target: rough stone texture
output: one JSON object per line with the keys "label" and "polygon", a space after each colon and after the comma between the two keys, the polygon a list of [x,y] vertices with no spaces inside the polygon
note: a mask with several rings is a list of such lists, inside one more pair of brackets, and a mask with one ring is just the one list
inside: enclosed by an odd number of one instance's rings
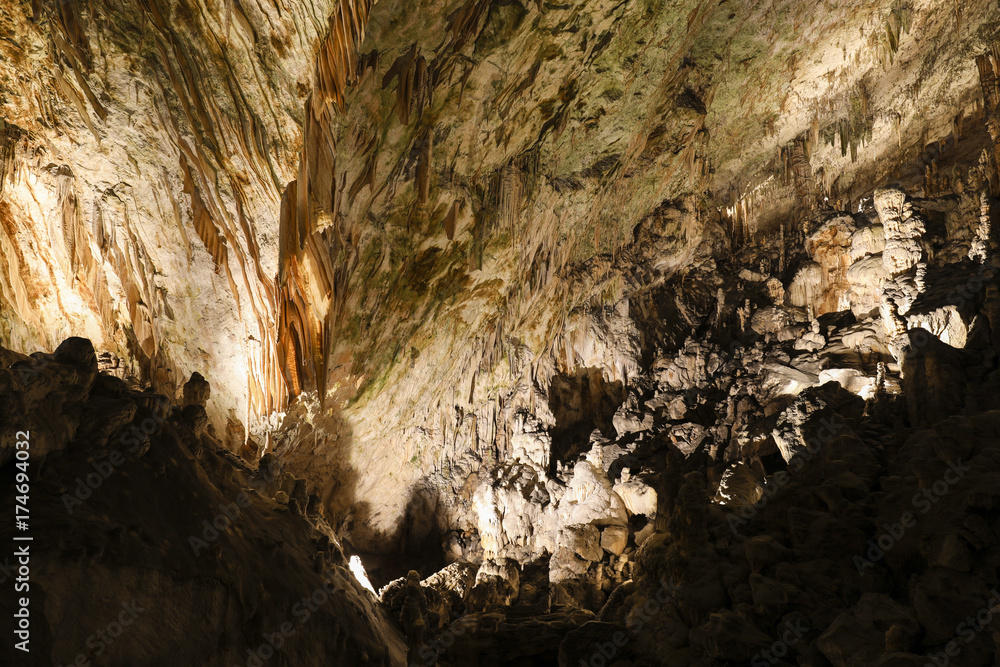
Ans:
{"label": "rough stone texture", "polygon": [[601,547],[607,552],[616,556],[620,556],[626,547],[628,543],[629,532],[624,526],[607,526],[601,532]]}
{"label": "rough stone texture", "polygon": [[[30,444],[30,585],[32,630],[29,655],[15,650],[11,641],[0,647],[3,664],[43,665],[84,663],[145,665],[164,664],[232,665],[243,662],[287,622],[291,630],[280,648],[281,659],[301,664],[319,664],[335,653],[344,665],[406,665],[402,637],[374,598],[351,574],[337,537],[327,522],[294,515],[270,498],[252,470],[201,431],[205,418],[201,405],[172,408],[166,397],[130,389],[113,375],[97,374],[92,345],[84,339],[68,339],[52,354],[14,363],[17,368],[34,372],[20,377],[15,367],[1,370],[19,380],[0,386],[0,404],[9,405],[12,399],[38,396],[22,413],[4,416],[0,430],[5,444],[26,439]],[[13,509],[18,490],[4,482],[4,506]],[[3,614],[14,615],[14,597],[2,596]],[[12,515],[1,532],[8,543],[15,535]],[[187,413],[192,407],[201,413],[202,427],[192,425]]]}
{"label": "rough stone texture", "polygon": [[856,230],[853,219],[849,216],[838,216],[825,223],[807,237],[805,246],[807,251],[820,268],[819,293],[813,297],[811,303],[814,316],[842,310],[842,295],[848,289],[847,274],[851,259],[853,236]]}
{"label": "rough stone texture", "polygon": [[[4,321],[0,341],[22,352],[80,332],[169,396],[196,370],[217,388],[206,409],[216,433],[248,429],[267,446],[288,396],[317,397],[338,424],[318,450],[283,451],[298,475],[314,474],[330,508],[345,519],[352,503],[370,508],[355,537],[373,548],[392,543],[413,486],[427,482],[443,457],[507,447],[508,434],[494,427],[546,392],[554,376],[597,367],[609,384],[635,376],[642,351],[631,299],[725,247],[741,247],[764,237],[799,238],[801,222],[815,206],[854,209],[891,167],[919,160],[918,185],[933,195],[950,176],[937,172],[940,152],[974,126],[973,101],[982,94],[995,107],[988,56],[997,23],[996,3],[926,0],[903,7],[876,0],[806,12],[793,2],[732,7],[684,2],[674,4],[446,2],[414,11],[398,2],[243,3],[232,7],[202,0],[106,1],[91,3],[9,3],[4,14],[0,96]],[[843,282],[841,258],[825,253],[821,269],[835,279],[808,297],[789,289],[792,303],[820,301],[819,315]],[[760,275],[773,301],[790,258],[785,249],[741,269]],[[346,474],[359,476],[353,499],[334,482]],[[854,252],[878,253],[875,237],[860,239]],[[685,329],[700,318],[697,309],[675,313]],[[370,443],[365,454],[352,458],[360,441]]]}
{"label": "rough stone texture", "polygon": [[901,368],[903,380],[903,390],[910,398],[908,404],[910,421],[915,424],[937,423],[948,415],[957,412],[964,403],[965,388],[967,380],[964,368],[966,364],[962,352],[941,341],[925,330],[919,328],[907,332],[901,359]]}
{"label": "rough stone texture", "polygon": [[210,385],[204,377],[199,373],[195,372],[184,385],[183,390],[183,401],[184,405],[196,405],[205,408],[211,395],[211,389]]}
{"label": "rough stone texture", "polygon": [[[727,469],[723,474],[719,483],[719,488],[717,494],[720,503],[733,506],[752,506],[761,499],[763,491],[762,483],[763,477],[760,472],[742,463],[737,463]],[[781,450],[784,456],[784,449]]]}
{"label": "rough stone texture", "polygon": [[[699,666],[752,662],[792,627],[808,628],[788,647],[789,664],[905,664],[945,648],[959,619],[984,607],[994,580],[998,305],[994,260],[1000,138],[1000,11],[993,2],[718,3],[531,3],[464,0],[411,7],[395,1],[215,3],[204,0],[38,1],[3,5],[0,48],[0,341],[20,352],[0,351],[0,458],[10,464],[20,426],[37,433],[34,452],[69,482],[138,420],[153,414],[181,435],[174,451],[140,440],[135,453],[156,463],[80,536],[64,528],[74,566],[51,567],[73,602],[101,554],[184,563],[170,537],[181,524],[169,502],[132,505],[165,475],[185,517],[197,516],[224,487],[259,483],[254,520],[235,555],[195,571],[169,605],[192,599],[213,619],[205,661],[236,658],[292,596],[268,597],[232,579],[244,564],[271,590],[299,591],[313,573],[344,570],[337,541],[364,556],[396,628],[383,627],[384,611],[348,594],[352,623],[284,657],[289,664],[327,662],[351,630],[358,663],[385,661],[374,645],[423,664],[551,664],[589,658],[571,645],[588,625],[598,639],[626,630],[622,661]],[[945,493],[883,554],[871,548],[927,491]],[[294,525],[328,522],[315,553],[275,527],[269,508]],[[985,665],[996,639],[987,631],[962,649],[962,661]],[[133,513],[105,550],[98,537],[117,513]],[[46,592],[68,636],[87,635]],[[147,520],[156,529],[130,547],[129,530]],[[195,496],[177,494],[176,469],[186,471]],[[83,334],[51,354],[23,354]],[[160,591],[176,572],[144,578]]]}
{"label": "rough stone texture", "polygon": [[655,515],[657,505],[655,489],[637,479],[628,479],[617,482],[612,489],[622,500],[631,515],[645,515],[651,517]]}
{"label": "rough stone texture", "polygon": [[852,305],[852,312],[859,317],[867,315],[878,308],[886,279],[886,273],[881,256],[868,256],[853,263],[847,271],[847,279],[850,284],[849,292],[847,298]]}

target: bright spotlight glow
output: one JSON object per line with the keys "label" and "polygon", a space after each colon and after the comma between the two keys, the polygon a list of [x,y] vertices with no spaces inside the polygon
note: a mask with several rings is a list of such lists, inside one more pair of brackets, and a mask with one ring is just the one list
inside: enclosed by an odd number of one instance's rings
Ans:
{"label": "bright spotlight glow", "polygon": [[350,557],[349,563],[349,567],[358,582],[373,593],[377,593],[376,592],[369,580],[362,562],[358,555],[354,555]]}

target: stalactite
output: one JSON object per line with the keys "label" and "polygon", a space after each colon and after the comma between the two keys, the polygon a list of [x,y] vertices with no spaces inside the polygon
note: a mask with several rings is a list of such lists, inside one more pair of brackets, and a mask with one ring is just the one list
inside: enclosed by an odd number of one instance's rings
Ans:
{"label": "stalactite", "polygon": [[785,222],[783,221],[779,224],[780,234],[779,261],[778,272],[779,276],[783,274],[786,266],[786,250],[785,227]]}
{"label": "stalactite", "polygon": [[[326,378],[335,310],[343,301],[348,269],[346,265],[335,271],[330,255],[330,236],[316,229],[316,213],[333,213],[333,230],[340,235],[336,211],[339,205],[334,164],[337,147],[330,126],[334,115],[345,112],[347,90],[372,63],[367,56],[359,59],[358,53],[373,2],[369,0],[341,0],[328,20],[328,33],[321,43],[316,59],[314,89],[308,101],[298,179],[289,185],[282,196],[279,230],[279,260],[276,287],[278,306],[278,346],[283,352],[280,362],[287,389],[293,395],[312,387],[318,389],[323,405],[326,397]],[[348,205],[364,186],[375,181],[374,137],[372,154],[363,173],[355,180],[348,193]],[[348,250],[341,237],[339,246]]]}
{"label": "stalactite", "polygon": [[461,206],[461,200],[455,199],[449,209],[444,221],[444,229],[448,240],[454,240],[455,236],[456,223]]}
{"label": "stalactite", "polygon": [[503,169],[498,199],[498,222],[502,228],[509,230],[513,237],[523,204],[524,190],[520,170],[512,163]]}
{"label": "stalactite", "polygon": [[93,123],[81,96],[72,85],[64,77],[60,69],[57,68],[53,70],[53,78],[55,83],[58,88],[72,103],[76,108],[80,116],[94,137],[98,144],[100,143],[100,135]]}
{"label": "stalactite", "polygon": [[17,166],[15,158],[17,144],[23,133],[17,126],[0,119],[0,199],[2,199],[7,181],[15,179]]}
{"label": "stalactite", "polygon": [[993,195],[1000,193],[1000,178],[995,177],[1000,171],[1000,44],[994,44],[990,51],[977,57],[977,63],[983,95],[983,108],[987,129],[993,142]]}
{"label": "stalactite", "polygon": [[430,187],[430,179],[432,154],[433,134],[429,133],[423,142],[418,156],[416,170],[416,178],[417,200],[419,204],[424,204],[428,202]]}
{"label": "stalactite", "polygon": [[27,288],[21,274],[24,263],[24,259],[17,241],[17,231],[7,203],[0,199],[0,266],[3,270],[0,274],[0,292],[5,303],[13,305],[18,315],[25,321],[31,321],[33,312]]}
{"label": "stalactite", "polygon": [[[191,202],[192,217],[195,230],[214,262],[217,269],[228,267],[228,252],[225,240],[216,225],[192,179],[186,162],[182,157],[181,170],[184,177],[184,193],[190,196]],[[234,296],[238,293],[234,290]]]}
{"label": "stalactite", "polygon": [[363,39],[371,9],[374,4],[373,0],[341,0],[329,17],[327,35],[321,44],[316,59],[316,85],[312,102],[317,106],[332,102],[341,113],[346,109],[345,100],[348,87],[357,81],[358,69],[358,47]]}
{"label": "stalactite", "polygon": [[[361,192],[365,186],[373,188],[377,172],[378,154],[374,147],[374,139],[367,152],[369,156],[362,171],[351,185],[347,193],[347,204],[349,208],[352,205],[356,196]],[[332,210],[335,212],[339,206],[335,203]]]}

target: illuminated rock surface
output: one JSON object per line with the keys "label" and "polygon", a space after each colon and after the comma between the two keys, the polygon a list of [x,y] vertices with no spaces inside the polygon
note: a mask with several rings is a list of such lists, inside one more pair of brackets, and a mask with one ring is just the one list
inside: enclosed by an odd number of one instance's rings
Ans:
{"label": "illuminated rock surface", "polygon": [[[1000,8],[987,0],[840,3],[494,2],[107,0],[92,2],[0,1],[0,459],[13,480],[18,429],[31,431],[39,643],[50,648],[37,664],[70,663],[115,607],[142,595],[158,600],[99,664],[240,664],[326,578],[340,590],[273,660],[294,664],[592,664],[595,655],[612,664],[923,664],[961,634],[958,622],[991,604],[999,525],[993,512],[1000,328],[996,232],[1000,150]],[[154,412],[157,431],[70,515],[63,498]],[[187,536],[253,485],[235,528],[195,558]],[[960,642],[960,664],[988,664],[996,634],[989,626]],[[358,556],[382,597],[378,603],[351,575],[347,557]]]}

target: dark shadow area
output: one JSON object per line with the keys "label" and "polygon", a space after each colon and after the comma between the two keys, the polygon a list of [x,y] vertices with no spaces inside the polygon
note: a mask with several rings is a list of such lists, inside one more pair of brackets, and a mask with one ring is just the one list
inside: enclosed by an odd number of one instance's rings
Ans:
{"label": "dark shadow area", "polygon": [[[676,276],[657,288],[640,292],[629,298],[629,313],[640,333],[641,361],[643,368],[648,368],[656,357],[666,353],[677,352],[693,332],[714,325],[718,304],[718,288],[697,276]],[[743,302],[740,298],[726,294],[726,300],[731,306],[724,309],[724,316],[731,317],[735,322],[735,308]]]}
{"label": "dark shadow area", "polygon": [[[381,540],[384,549],[380,552],[356,548],[352,543],[349,529],[344,536],[344,551],[349,556],[356,553],[362,560],[371,583],[377,590],[399,577],[405,577],[410,570],[416,570],[423,579],[438,571],[447,565],[443,543],[443,537],[437,517],[440,493],[437,489],[418,487],[412,492],[394,535],[384,535]],[[368,508],[365,503],[354,507],[352,524],[367,523]]]}
{"label": "dark shadow area", "polygon": [[[310,425],[303,419],[285,433],[283,439],[275,444],[274,451],[278,458],[279,478],[291,473],[308,479],[320,498],[324,514],[340,541],[346,558],[356,555],[361,559],[372,586],[377,590],[393,580],[405,576],[410,569],[419,569],[422,576],[427,576],[444,565],[439,536],[421,540],[419,501],[412,497],[407,505],[405,519],[401,519],[394,534],[385,534],[373,528],[373,509],[370,503],[359,501],[357,493],[360,477],[359,471],[349,463],[351,448],[356,446],[351,427],[339,412],[328,406],[337,404],[336,400],[328,401],[325,413]],[[426,560],[434,564],[433,570],[420,566]],[[432,553],[435,546],[440,553],[438,558]],[[294,415],[295,405],[289,407],[289,414]]]}
{"label": "dark shadow area", "polygon": [[549,391],[549,407],[556,419],[556,426],[551,430],[552,442],[551,466],[556,466],[557,462],[564,461],[589,449],[589,436],[593,430],[598,429],[607,437],[614,437],[612,418],[624,399],[624,390],[621,382],[606,383],[600,369],[583,368],[572,374],[560,374],[553,377]]}
{"label": "dark shadow area", "polygon": [[[207,434],[207,416],[203,403],[175,404],[166,397],[133,388],[122,379],[100,372],[91,342],[73,337],[51,354],[37,354],[0,368],[0,495],[5,510],[0,535],[8,546],[26,535],[29,552],[23,563],[15,559],[13,549],[0,556],[0,581],[12,592],[15,572],[30,584],[18,596],[0,595],[7,637],[14,638],[15,613],[22,607],[30,620],[30,653],[15,650],[13,638],[0,646],[0,664],[39,667],[56,664],[185,665],[219,666],[245,663],[266,645],[275,664],[322,664],[332,654],[344,665],[402,663],[401,637],[369,595],[353,582],[340,548],[330,538],[318,496],[306,494],[306,480],[284,473],[274,456],[264,456],[255,470]],[[279,647],[267,644],[275,629],[294,622],[302,631],[286,634]],[[307,617],[291,611],[305,599],[314,604]],[[13,356],[0,350],[0,362]]]}

